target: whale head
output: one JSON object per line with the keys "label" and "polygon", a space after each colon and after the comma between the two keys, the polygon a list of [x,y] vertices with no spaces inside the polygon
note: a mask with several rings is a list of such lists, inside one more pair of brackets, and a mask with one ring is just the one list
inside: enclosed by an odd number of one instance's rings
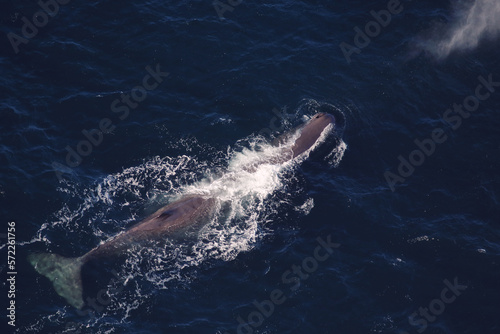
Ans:
{"label": "whale head", "polygon": [[319,139],[325,128],[331,124],[335,127],[335,117],[328,113],[318,113],[311,118],[304,126],[299,129],[300,133],[298,138],[295,141],[292,147],[293,155],[293,159],[311,148],[316,142]]}

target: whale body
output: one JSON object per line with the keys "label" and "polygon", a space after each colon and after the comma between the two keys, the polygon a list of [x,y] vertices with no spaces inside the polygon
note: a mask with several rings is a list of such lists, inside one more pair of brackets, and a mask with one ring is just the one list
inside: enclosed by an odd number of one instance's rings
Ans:
{"label": "whale body", "polygon": [[[28,256],[28,260],[38,273],[48,278],[53,284],[55,291],[71,305],[78,309],[84,308],[82,277],[81,273],[83,264],[95,259],[119,255],[124,253],[134,245],[140,245],[152,240],[162,240],[191,226],[205,219],[210,215],[217,203],[217,199],[212,197],[190,194],[161,208],[127,230],[107,240],[80,257],[70,258],[51,253],[33,253]],[[273,163],[282,163],[298,157],[305,153],[314,146],[324,131],[330,124],[335,126],[335,118],[329,113],[319,113],[314,116],[306,123],[290,132],[285,136],[297,136],[294,142],[282,147],[279,155]]]}

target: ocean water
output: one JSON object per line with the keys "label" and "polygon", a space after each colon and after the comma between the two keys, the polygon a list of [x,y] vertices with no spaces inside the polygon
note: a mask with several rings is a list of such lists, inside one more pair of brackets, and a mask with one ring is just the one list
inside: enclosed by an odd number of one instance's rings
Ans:
{"label": "ocean water", "polygon": [[[0,17],[0,85],[0,172],[2,333],[209,333],[213,334],[338,333],[500,333],[500,226],[500,114],[500,4],[497,0],[455,1],[296,1],[258,2],[246,0],[194,1],[10,1],[3,1]],[[48,279],[38,274],[26,259],[33,252],[50,252],[69,257],[80,256],[171,201],[193,192],[216,194],[219,202],[215,215],[189,236],[141,248],[133,246],[125,258],[84,268],[83,278],[88,305],[80,312],[57,295]],[[245,166],[277,155],[273,139],[310,119],[318,111],[332,112],[338,120],[336,136],[325,137],[307,157],[289,164],[267,163],[250,173]],[[15,240],[15,267],[10,269],[7,243]],[[13,301],[16,311],[6,310]]]}

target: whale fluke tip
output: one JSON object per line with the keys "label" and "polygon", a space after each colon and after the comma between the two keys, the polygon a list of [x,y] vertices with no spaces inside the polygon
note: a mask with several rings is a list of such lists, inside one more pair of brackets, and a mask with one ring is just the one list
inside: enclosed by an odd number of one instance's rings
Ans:
{"label": "whale fluke tip", "polygon": [[56,254],[46,253],[33,253],[28,256],[28,260],[38,273],[47,277],[53,284],[54,288],[58,294],[62,297],[71,305],[80,310],[85,304],[83,300],[83,289],[81,277],[81,269],[83,262],[81,258],[67,258]]}

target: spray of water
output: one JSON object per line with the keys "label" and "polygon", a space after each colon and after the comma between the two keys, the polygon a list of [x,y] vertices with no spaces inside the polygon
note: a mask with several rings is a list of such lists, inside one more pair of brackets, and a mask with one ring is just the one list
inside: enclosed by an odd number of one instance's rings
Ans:
{"label": "spray of water", "polygon": [[428,32],[431,36],[424,37],[417,42],[419,48],[429,53],[438,59],[443,59],[455,52],[461,52],[473,50],[482,42],[488,40],[494,40],[500,36],[500,1],[496,0],[477,0],[473,1],[459,1],[454,4],[453,13],[453,19],[447,25],[437,24]]}

